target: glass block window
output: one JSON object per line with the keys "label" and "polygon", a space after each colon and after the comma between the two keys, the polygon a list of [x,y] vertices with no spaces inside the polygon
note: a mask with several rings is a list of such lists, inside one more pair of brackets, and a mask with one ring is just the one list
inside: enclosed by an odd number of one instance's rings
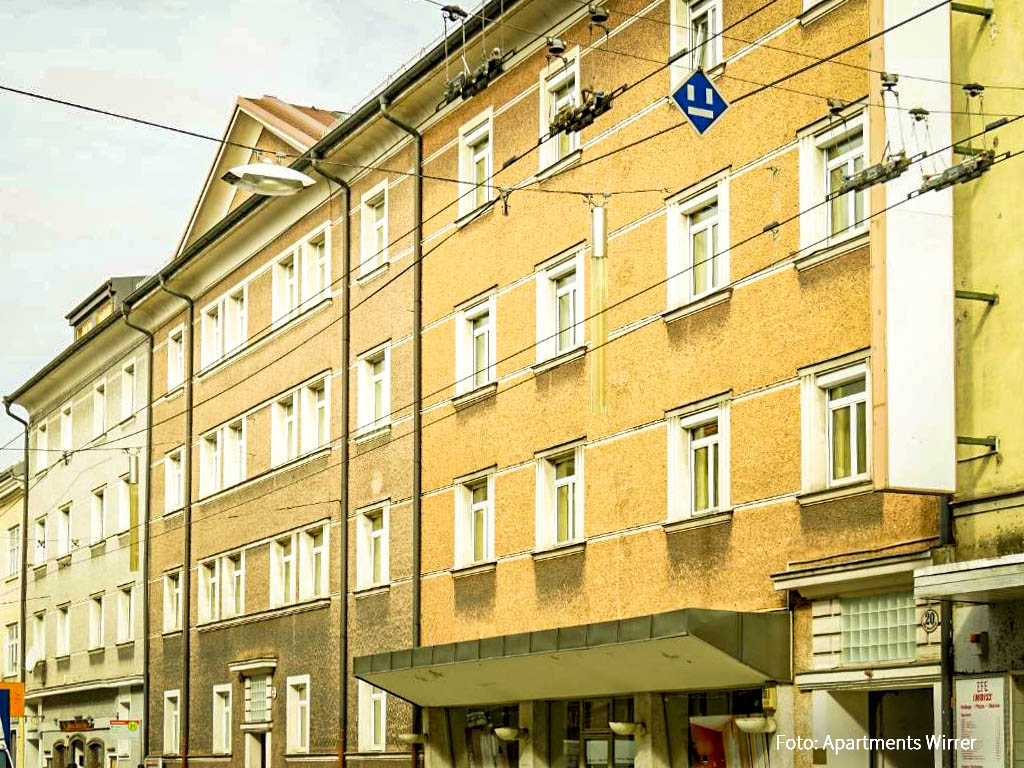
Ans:
{"label": "glass block window", "polygon": [[907,591],[853,598],[844,598],[841,602],[842,652],[841,661],[845,664],[867,664],[914,658],[916,647],[916,616],[915,603],[912,592]]}
{"label": "glass block window", "polygon": [[245,705],[246,722],[268,722],[270,718],[270,677],[266,675],[256,675],[245,679],[245,694],[246,698]]}

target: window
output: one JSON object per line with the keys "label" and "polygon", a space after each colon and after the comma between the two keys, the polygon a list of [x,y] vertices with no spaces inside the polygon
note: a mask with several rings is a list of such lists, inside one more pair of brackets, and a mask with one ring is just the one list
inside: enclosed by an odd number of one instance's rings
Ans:
{"label": "window", "polygon": [[33,537],[34,555],[33,563],[37,566],[45,564],[47,557],[47,533],[46,516],[36,519],[35,524]]}
{"label": "window", "polygon": [[687,18],[686,25],[689,29],[687,48],[690,52],[690,69],[701,69],[706,71],[712,69],[722,61],[722,37],[720,33],[721,15],[720,0],[702,0],[686,3]]}
{"label": "window", "polygon": [[245,428],[246,420],[243,418],[224,427],[222,440],[224,451],[222,462],[223,468],[223,487],[229,487],[238,483],[246,478],[246,433]]}
{"label": "window", "polygon": [[222,463],[221,459],[222,439],[222,433],[220,429],[203,436],[200,445],[200,496],[206,496],[219,491],[222,487]]}
{"label": "window", "polygon": [[830,201],[827,208],[828,216],[828,237],[836,237],[845,234],[850,228],[862,226],[865,220],[867,190],[836,195],[846,177],[851,176],[864,168],[864,151],[862,134],[858,131],[823,147],[825,155],[825,192]]}
{"label": "window", "polygon": [[496,381],[495,308],[494,295],[459,312],[456,321],[456,394],[466,393]]}
{"label": "window", "polygon": [[273,267],[273,320],[278,323],[288,321],[297,314],[299,306],[299,294],[298,271],[299,250],[295,249],[280,259]]}
{"label": "window", "polygon": [[331,292],[331,279],[329,241],[329,230],[327,227],[315,234],[304,244],[302,292],[304,307],[310,307],[321,300],[329,297]]}
{"label": "window", "polygon": [[309,675],[287,677],[287,743],[286,752],[291,753],[307,753],[309,749],[310,709],[310,698],[309,694],[310,680]]}
{"label": "window", "polygon": [[297,392],[291,392],[276,401],[273,406],[272,439],[272,464],[276,465],[284,463],[298,457],[298,423]]}
{"label": "window", "polygon": [[163,733],[163,753],[174,755],[179,754],[180,744],[180,724],[179,709],[180,699],[178,690],[164,692]]}
{"label": "window", "polygon": [[843,664],[870,664],[915,658],[917,618],[913,592],[907,591],[859,597],[843,598],[841,602],[841,659]]}
{"label": "window", "polygon": [[250,723],[257,722],[268,722],[271,718],[270,698],[271,694],[271,680],[269,675],[254,675],[245,678],[245,722]]}
{"label": "window", "polygon": [[673,309],[721,289],[729,283],[728,177],[722,176],[709,187],[705,183],[702,189],[687,189],[668,202],[667,229],[667,282],[668,308]]}
{"label": "window", "polygon": [[222,574],[222,587],[224,595],[223,614],[225,618],[240,616],[245,613],[245,571],[244,552],[239,552],[232,555],[225,556],[222,560],[221,570]]}
{"label": "window", "polygon": [[389,580],[388,504],[387,503],[360,511],[357,518],[357,528],[358,534],[357,545],[356,582],[357,588],[363,589],[386,584]]}
{"label": "window", "polygon": [[384,751],[386,738],[386,695],[384,691],[364,681],[358,680],[358,696],[359,752]]}
{"label": "window", "polygon": [[328,529],[327,525],[319,525],[301,532],[298,537],[300,552],[300,578],[299,587],[300,599],[308,599],[327,596],[328,592],[328,552],[327,543]]}
{"label": "window", "polygon": [[541,550],[566,544],[581,540],[583,536],[583,493],[582,472],[583,456],[582,445],[537,458],[537,529],[538,535],[537,548]]}
{"label": "window", "polygon": [[38,426],[36,433],[36,473],[40,472],[46,469],[48,465],[48,440],[47,425],[44,423]]}
{"label": "window", "polygon": [[493,111],[489,109],[484,114],[462,127],[460,131],[459,172],[460,185],[459,210],[460,216],[468,214],[490,202],[493,196],[490,182],[493,171],[493,150],[492,145]]}
{"label": "window", "polygon": [[121,380],[121,421],[125,420],[131,417],[135,411],[136,368],[134,361],[126,364],[122,367]]}
{"label": "window", "polygon": [[203,311],[201,331],[202,335],[201,354],[202,366],[206,367],[212,365],[241,347],[247,341],[247,289],[243,286],[213,303]]}
{"label": "window", "polygon": [[103,541],[105,537],[106,503],[106,486],[93,490],[91,501],[90,532],[90,543],[93,544]]}
{"label": "window", "polygon": [[465,479],[456,486],[455,562],[457,567],[462,567],[490,561],[494,558],[493,543],[494,511],[493,495],[494,491],[494,472],[489,472],[483,476],[478,475]]}
{"label": "window", "polygon": [[246,438],[245,417],[223,426],[203,436],[200,446],[200,495],[205,496],[212,494],[243,481],[246,476]]}
{"label": "window", "polygon": [[70,605],[67,604],[57,607],[57,617],[56,628],[57,632],[56,645],[56,653],[57,657],[65,657],[70,655]]}
{"label": "window", "polygon": [[678,412],[669,414],[668,475],[669,520],[687,519],[694,516],[728,509],[730,494],[729,471],[729,417],[728,398],[720,398],[710,401],[703,401]]}
{"label": "window", "polygon": [[295,602],[297,597],[296,586],[296,571],[294,538],[289,535],[276,540],[271,547],[271,606],[279,606]]}
{"label": "window", "polygon": [[870,385],[866,360],[855,355],[801,370],[802,471],[804,493],[867,481],[870,476]]}
{"label": "window", "polygon": [[18,674],[20,664],[19,653],[19,626],[17,623],[7,624],[6,631],[6,647],[5,670],[5,676],[13,676]]}
{"label": "window", "polygon": [[231,684],[213,685],[213,741],[212,750],[213,754],[230,754],[232,741],[232,689]]}
{"label": "window", "polygon": [[220,573],[219,562],[216,558],[199,565],[198,571],[199,575],[199,591],[198,622],[204,622],[217,621],[220,617],[221,598],[220,587]]}
{"label": "window", "polygon": [[120,644],[134,640],[134,618],[133,589],[130,584],[119,588],[117,599],[117,629],[116,642]]}
{"label": "window", "polygon": [[390,422],[390,346],[387,344],[363,355],[358,362],[357,431],[368,432],[387,426]]}
{"label": "window", "polygon": [[361,253],[359,269],[360,277],[366,276],[388,262],[388,192],[386,179],[362,196],[361,205]]}
{"label": "window", "polygon": [[58,526],[57,557],[63,557],[71,554],[72,540],[72,512],[71,505],[69,504],[58,510]]}
{"label": "window", "polygon": [[166,455],[164,460],[165,478],[165,514],[182,508],[184,501],[183,448],[177,448]]}
{"label": "window", "polygon": [[127,532],[131,526],[131,504],[132,496],[131,487],[127,475],[118,480],[117,532]]}
{"label": "window", "polygon": [[20,574],[21,560],[21,529],[20,525],[15,525],[8,530],[8,552],[7,575],[14,576]]}
{"label": "window", "polygon": [[180,326],[169,332],[167,346],[167,390],[172,391],[182,384],[184,377],[184,327]]}
{"label": "window", "polygon": [[45,659],[46,651],[45,622],[45,611],[41,611],[34,614],[33,619],[33,655],[36,662]]}
{"label": "window", "polygon": [[163,632],[179,631],[182,627],[182,572],[178,570],[164,574],[163,589]]}
{"label": "window", "polygon": [[62,408],[60,414],[60,421],[61,451],[71,451],[73,448],[73,427],[72,404],[67,402]]}
{"label": "window", "polygon": [[102,648],[104,644],[104,609],[103,594],[92,596],[89,602],[89,650]]}
{"label": "window", "polygon": [[329,433],[329,420],[330,416],[328,396],[328,387],[329,377],[303,387],[301,392],[302,402],[301,424],[302,446],[303,453],[327,446],[330,442]]}
{"label": "window", "polygon": [[580,96],[579,49],[575,48],[563,57],[556,58],[541,72],[540,87],[540,138],[545,139],[540,150],[540,169],[543,170],[570,155],[579,148],[579,134],[561,132],[549,137],[552,123],[560,111],[573,107],[581,102]]}
{"label": "window", "polygon": [[93,438],[98,437],[106,431],[106,397],[105,382],[99,382],[93,386]]}
{"label": "window", "polygon": [[570,257],[556,261],[551,266],[543,267],[537,278],[537,363],[542,362],[574,350],[583,344],[583,317],[584,311],[581,289],[583,270],[582,251]]}

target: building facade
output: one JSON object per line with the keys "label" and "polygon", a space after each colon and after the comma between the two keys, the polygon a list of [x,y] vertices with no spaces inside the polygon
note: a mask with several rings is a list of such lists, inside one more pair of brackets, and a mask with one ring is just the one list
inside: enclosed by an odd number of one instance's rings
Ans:
{"label": "building facade", "polygon": [[[4,682],[16,683],[24,680],[20,656],[20,641],[22,633],[21,571],[22,565],[21,551],[23,543],[22,534],[23,512],[24,463],[16,463],[0,471],[0,530],[6,531],[5,548],[3,554],[3,586],[0,592],[0,623],[3,627],[4,652],[3,669]],[[22,718],[12,718],[12,743],[8,745],[17,760],[21,760],[24,749]]]}

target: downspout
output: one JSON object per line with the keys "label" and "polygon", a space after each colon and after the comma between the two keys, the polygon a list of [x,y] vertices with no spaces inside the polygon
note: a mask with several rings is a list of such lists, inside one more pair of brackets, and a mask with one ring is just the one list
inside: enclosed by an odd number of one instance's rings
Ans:
{"label": "downspout", "polygon": [[159,275],[159,287],[170,295],[187,302],[187,314],[186,331],[188,342],[186,346],[184,378],[185,384],[185,427],[184,472],[183,527],[184,547],[182,577],[182,673],[180,703],[180,725],[181,729],[179,754],[181,768],[187,768],[188,758],[190,715],[190,659],[191,571],[191,532],[192,468],[193,392],[194,324],[194,301],[188,296],[169,287],[164,276]]}
{"label": "downspout", "polygon": [[[954,730],[954,673],[953,614],[952,601],[944,598],[940,604],[940,658],[941,680],[940,684],[942,736],[946,737],[946,744],[955,737]],[[951,560],[954,544],[954,530],[949,495],[942,495],[939,499],[940,545]],[[952,768],[954,764],[954,752],[952,746],[947,746],[942,755],[942,768]]]}
{"label": "downspout", "polygon": [[22,474],[23,490],[21,536],[20,588],[19,633],[19,670],[18,681],[24,684],[26,680],[25,664],[26,660],[26,644],[25,640],[26,628],[27,593],[27,551],[28,541],[27,534],[29,511],[29,422],[11,412],[11,403],[5,396],[3,400],[5,410],[8,416],[23,425],[23,467]]}
{"label": "downspout", "polygon": [[150,610],[150,542],[151,530],[150,525],[152,462],[152,419],[154,333],[130,322],[129,316],[130,310],[126,304],[122,304],[122,315],[126,326],[144,335],[148,341],[147,364],[146,419],[146,443],[145,447],[146,483],[145,510],[143,514],[143,543],[144,549],[142,571],[143,652],[142,656],[143,674],[143,705],[142,752],[143,758],[149,754],[149,728],[150,706],[149,702],[150,684],[149,666]]}
{"label": "downspout", "polygon": [[350,341],[350,293],[349,289],[350,257],[350,187],[344,180],[323,168],[315,157],[312,163],[317,172],[340,187],[343,193],[343,222],[344,238],[342,242],[342,305],[341,314],[344,319],[342,326],[341,355],[342,369],[340,398],[341,418],[339,513],[339,589],[340,637],[338,666],[339,673],[338,687],[338,767],[344,768],[348,722],[347,713],[347,669],[348,647],[347,621],[348,615],[348,518],[349,452],[349,418],[350,396],[349,373]]}
{"label": "downspout", "polygon": [[[413,275],[413,429],[412,524],[412,648],[418,648],[421,642],[421,491],[422,469],[422,226],[423,222],[422,209],[423,185],[422,181],[423,137],[416,129],[400,120],[388,111],[383,95],[380,99],[380,112],[384,118],[414,138],[414,156],[413,179],[414,184]],[[419,706],[413,705],[413,733],[421,733],[422,715]],[[417,767],[418,749],[414,743],[410,749],[413,768]]]}

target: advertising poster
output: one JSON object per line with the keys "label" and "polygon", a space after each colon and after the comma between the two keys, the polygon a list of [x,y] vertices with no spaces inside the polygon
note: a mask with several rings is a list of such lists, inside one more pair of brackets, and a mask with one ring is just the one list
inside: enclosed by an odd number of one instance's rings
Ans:
{"label": "advertising poster", "polygon": [[1004,679],[1000,677],[958,679],[955,686],[956,712],[956,738],[973,740],[973,746],[967,747],[961,741],[958,745],[957,760],[958,768],[1004,768],[1005,761],[1004,744],[1005,721]]}

